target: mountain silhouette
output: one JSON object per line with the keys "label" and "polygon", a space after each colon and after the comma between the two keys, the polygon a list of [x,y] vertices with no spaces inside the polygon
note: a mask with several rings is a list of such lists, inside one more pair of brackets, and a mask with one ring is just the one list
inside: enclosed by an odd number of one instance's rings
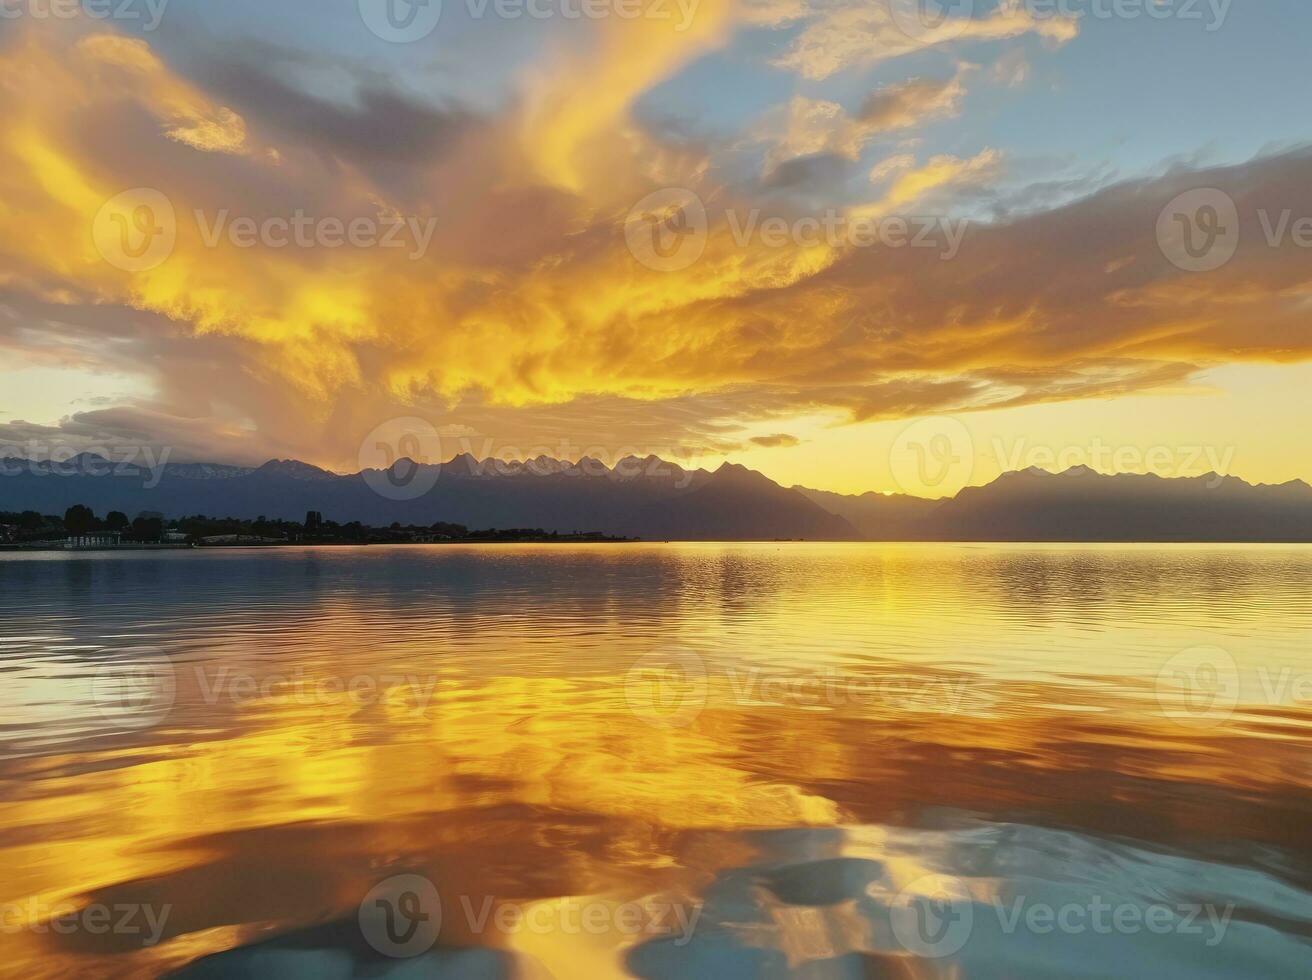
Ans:
{"label": "mountain silhouette", "polygon": [[913,540],[925,534],[924,521],[940,506],[940,501],[899,494],[884,494],[869,492],[859,495],[847,495],[795,486],[791,488],[803,494],[823,508],[845,519],[852,524],[863,538],[874,540]]}
{"label": "mountain silhouette", "polygon": [[537,527],[564,533],[588,531],[651,540],[847,540],[1312,542],[1312,487],[1301,481],[1259,486],[1218,474],[1172,479],[1149,475],[1102,475],[1080,466],[1056,474],[1034,468],[1004,474],[985,486],[967,488],[944,501],[878,493],[846,495],[796,486],[786,489],[755,470],[727,462],[716,470],[688,470],[655,456],[622,458],[612,468],[589,457],[574,462],[542,456],[529,461],[480,460],[464,452],[441,465],[399,460],[388,469],[340,475],[296,460],[272,460],[256,468],[212,463],[171,463],[156,471],[112,463],[88,453],[60,464],[0,459],[0,510],[58,513],[80,502],[102,515],[111,510],[219,517],[300,519],[311,509],[338,523],[358,520],[370,525],[456,523],[474,528]]}
{"label": "mountain silhouette", "polygon": [[1004,474],[986,486],[966,488],[939,506],[928,518],[926,528],[935,538],[955,540],[1104,541],[1184,542],[1189,541],[1312,541],[1312,488],[1302,481],[1254,486],[1234,477],[1223,477],[1213,473],[1191,478],[1164,478],[1154,475],[1101,475],[1086,467],[1074,467],[1058,474],[1034,468]]}
{"label": "mountain silhouette", "polygon": [[272,460],[256,468],[191,463],[169,464],[153,473],[143,467],[118,465],[88,454],[54,465],[7,458],[0,462],[0,510],[62,514],[71,505],[83,502],[97,513],[155,511],[172,518],[198,514],[222,517],[300,519],[312,509],[337,522],[357,520],[370,525],[456,523],[473,528],[533,527],[563,532],[588,531],[643,539],[740,540],[783,538],[849,540],[861,537],[852,525],[805,497],[743,467],[726,464],[714,472],[688,470],[654,456],[621,458],[612,468],[591,457],[572,462],[542,457],[527,461],[479,460],[465,452],[438,466],[400,459],[388,469],[339,475],[296,460]]}
{"label": "mountain silhouette", "polygon": [[890,540],[1158,542],[1312,542],[1312,487],[1300,480],[1278,485],[1251,485],[1239,479],[1212,473],[1190,479],[1132,474],[1104,475],[1079,465],[1057,474],[1036,468],[1005,473],[985,486],[964,488],[954,497],[937,501],[899,495],[838,495],[799,487],[795,489],[849,520],[867,540]]}

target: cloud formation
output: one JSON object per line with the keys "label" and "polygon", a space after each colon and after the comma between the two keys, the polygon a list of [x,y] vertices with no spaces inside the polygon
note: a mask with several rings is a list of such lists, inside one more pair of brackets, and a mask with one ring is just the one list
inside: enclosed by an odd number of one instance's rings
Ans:
{"label": "cloud formation", "polygon": [[[571,38],[524,72],[523,95],[494,112],[433,103],[377,77],[357,80],[347,94],[314,92],[271,64],[171,64],[150,42],[107,33],[100,24],[31,21],[8,32],[0,46],[0,86],[7,104],[0,140],[0,347],[14,363],[79,365],[140,379],[133,402],[71,414],[61,423],[8,420],[0,438],[168,441],[185,457],[248,461],[288,455],[349,468],[362,437],[385,418],[415,414],[444,418],[517,447],[606,442],[647,450],[792,445],[782,430],[802,414],[854,421],[1098,397],[1180,386],[1209,364],[1309,359],[1307,252],[1265,244],[1259,213],[1312,214],[1312,154],[1297,149],[1214,170],[1177,169],[1050,204],[1013,218],[1005,154],[985,145],[926,155],[912,142],[873,163],[866,150],[875,134],[906,136],[961,111],[968,69],[870,86],[855,104],[794,92],[746,139],[663,131],[633,112],[638,98],[764,15],[729,3],[704,5],[690,37],[672,37],[669,25],[613,21]],[[902,42],[869,6],[814,9],[780,5],[770,17],[801,29],[779,64],[802,82],[923,48],[1032,34],[1063,42],[1075,28],[1015,12],[979,17],[949,38],[937,31]],[[1200,277],[1171,264],[1156,242],[1157,217],[1172,197],[1198,186],[1222,188],[1239,204],[1243,241],[1228,265]],[[634,202],[665,187],[689,188],[706,207],[700,257],[674,272],[645,266],[626,245],[625,218]],[[166,197],[176,223],[168,257],[152,267],[125,269],[106,259],[91,231],[108,200],[137,187]],[[405,247],[359,246],[321,235],[302,248],[261,231],[290,225],[298,215],[350,229],[356,221],[401,228]],[[970,220],[952,259],[888,222]],[[830,175],[838,238],[801,233],[823,215],[810,196],[827,190],[817,175]],[[845,221],[876,222],[873,242],[855,243]],[[131,239],[139,213],[128,208],[114,227]],[[765,151],[741,167],[745,143]]]}
{"label": "cloud formation", "polygon": [[785,433],[779,433],[763,436],[752,437],[749,441],[755,445],[765,448],[792,447],[800,444],[800,440],[796,437]]}
{"label": "cloud formation", "polygon": [[961,14],[942,16],[917,0],[842,0],[836,3],[811,6],[802,11],[791,11],[790,19],[801,19],[805,24],[796,38],[775,63],[811,80],[821,80],[842,71],[915,54],[924,50],[974,42],[1006,40],[1032,34],[1058,45],[1078,36],[1078,24],[1074,17],[1040,14],[1023,4],[1006,4],[980,17]]}
{"label": "cloud formation", "polygon": [[837,102],[796,95],[785,105],[772,110],[757,127],[757,138],[770,145],[765,160],[767,176],[796,159],[831,156],[854,162],[874,137],[912,128],[959,114],[965,91],[964,78],[971,67],[962,65],[953,77],[946,79],[916,78],[878,88],[867,97],[855,113],[849,113]]}

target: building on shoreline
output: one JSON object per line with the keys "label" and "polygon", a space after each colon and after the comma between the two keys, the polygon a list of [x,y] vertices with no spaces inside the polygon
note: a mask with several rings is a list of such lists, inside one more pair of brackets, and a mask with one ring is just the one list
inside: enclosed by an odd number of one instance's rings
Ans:
{"label": "building on shoreline", "polygon": [[100,550],[110,548],[117,548],[121,546],[121,531],[96,531],[71,536],[64,540],[63,545],[64,550]]}

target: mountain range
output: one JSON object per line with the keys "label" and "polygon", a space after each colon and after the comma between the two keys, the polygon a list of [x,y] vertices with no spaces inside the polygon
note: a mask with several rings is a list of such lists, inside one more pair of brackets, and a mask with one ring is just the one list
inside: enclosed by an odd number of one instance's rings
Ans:
{"label": "mountain range", "polygon": [[272,460],[256,468],[208,463],[175,463],[156,469],[110,462],[89,454],[55,465],[18,459],[0,459],[0,511],[59,513],[80,502],[102,515],[111,510],[219,517],[302,519],[310,509],[338,522],[357,520],[370,525],[456,523],[472,527],[539,527],[564,533],[590,531],[649,540],[774,540],[1147,541],[1312,541],[1312,487],[1300,480],[1278,485],[1252,485],[1234,477],[1163,478],[1152,475],[1102,475],[1082,466],[1056,474],[1036,468],[1005,473],[987,485],[967,488],[944,500],[874,493],[846,495],[796,486],[785,488],[758,472],[729,462],[714,470],[688,470],[657,457],[627,457],[611,468],[591,457],[571,462],[544,457],[522,462],[477,459],[466,452],[439,466],[400,460],[389,469],[337,474],[296,460]]}

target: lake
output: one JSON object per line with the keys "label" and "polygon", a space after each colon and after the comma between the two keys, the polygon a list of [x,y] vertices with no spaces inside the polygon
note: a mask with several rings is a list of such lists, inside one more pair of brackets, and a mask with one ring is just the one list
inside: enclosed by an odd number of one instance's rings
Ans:
{"label": "lake", "polygon": [[1312,547],[773,544],[427,546],[0,555],[0,922],[3,976],[739,978],[1305,977],[1312,952]]}

